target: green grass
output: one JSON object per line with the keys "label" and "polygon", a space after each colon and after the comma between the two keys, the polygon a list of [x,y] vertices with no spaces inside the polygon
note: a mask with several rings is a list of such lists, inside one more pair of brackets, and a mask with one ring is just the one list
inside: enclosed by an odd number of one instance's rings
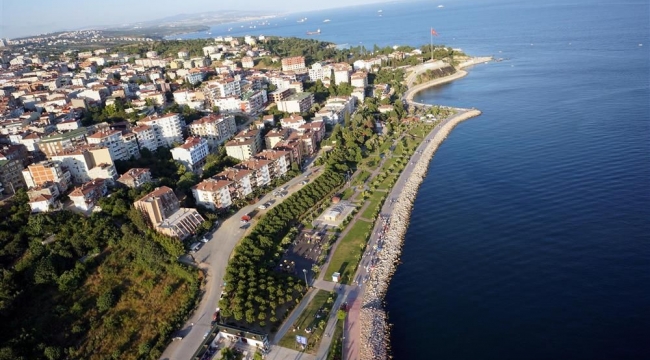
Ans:
{"label": "green grass", "polygon": [[[280,341],[279,346],[302,351],[302,347],[296,343],[296,335],[305,336],[308,341],[306,352],[311,354],[315,354],[319,347],[320,342],[323,336],[323,333],[328,320],[331,308],[336,298],[336,293],[330,293],[324,290],[319,290],[312,300],[303,311],[293,325],[292,329],[290,329]],[[320,318],[315,318],[320,308],[325,309],[321,314]],[[320,321],[324,321],[325,324],[321,330],[319,325]],[[306,328],[312,328],[311,334],[305,331]],[[299,330],[293,331],[292,330],[299,327]],[[330,298],[333,300],[328,304]]]}
{"label": "green grass", "polygon": [[354,188],[347,188],[341,195],[342,199],[344,200],[348,200],[355,192]]}
{"label": "green grass", "polygon": [[389,183],[395,179],[396,179],[398,175],[390,175],[392,176],[388,176],[379,184],[378,189],[385,190],[391,189],[390,188]]}
{"label": "green grass", "polygon": [[372,219],[372,217],[378,205],[387,194],[386,192],[380,191],[374,191],[372,195],[368,198],[369,204],[366,208],[361,215],[362,218],[367,219]]}
{"label": "green grass", "polygon": [[365,170],[361,170],[361,172],[356,176],[354,178],[352,182],[353,187],[354,186],[361,185],[367,180],[370,175],[370,172]]}
{"label": "green grass", "polygon": [[327,360],[342,360],[342,338],[343,334],[344,320],[338,320],[336,324],[335,331],[332,337],[332,341],[330,344],[330,348],[328,354]]}
{"label": "green grass", "polygon": [[351,225],[352,226],[346,236],[339,240],[338,244],[327,269],[325,273],[325,281],[331,281],[333,272],[337,272],[341,273],[341,282],[345,284],[349,284],[353,277],[366,244],[367,240],[367,235],[372,231],[373,223],[360,220],[358,220]]}

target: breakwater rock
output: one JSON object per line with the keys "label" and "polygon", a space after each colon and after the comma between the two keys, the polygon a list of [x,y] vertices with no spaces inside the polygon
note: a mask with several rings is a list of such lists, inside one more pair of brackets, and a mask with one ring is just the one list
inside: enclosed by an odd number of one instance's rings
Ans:
{"label": "breakwater rock", "polygon": [[378,255],[378,261],[365,286],[365,290],[362,297],[359,318],[361,327],[359,359],[366,360],[387,359],[389,355],[389,340],[390,330],[387,316],[383,304],[383,300],[388,288],[389,283],[399,261],[403,242],[409,223],[412,207],[417,195],[418,189],[425,177],[432,157],[440,145],[458,123],[481,114],[479,110],[468,110],[459,113],[442,123],[441,127],[433,130],[421,146],[422,155],[413,166],[405,168],[401,176],[407,177],[402,187],[399,180],[389,196],[397,199],[392,208],[389,226],[385,236],[382,250]]}

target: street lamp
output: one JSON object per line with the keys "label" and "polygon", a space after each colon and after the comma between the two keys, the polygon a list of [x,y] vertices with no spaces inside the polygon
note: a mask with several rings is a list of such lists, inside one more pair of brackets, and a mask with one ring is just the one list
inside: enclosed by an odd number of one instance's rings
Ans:
{"label": "street lamp", "polygon": [[305,281],[307,288],[309,285],[308,286],[307,275],[307,269],[303,269],[303,272],[305,277]]}

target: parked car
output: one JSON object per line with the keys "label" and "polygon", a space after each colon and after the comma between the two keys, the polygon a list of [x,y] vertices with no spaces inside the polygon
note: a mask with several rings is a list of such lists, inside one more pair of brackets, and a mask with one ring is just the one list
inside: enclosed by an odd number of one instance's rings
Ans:
{"label": "parked car", "polygon": [[210,241],[210,240],[211,239],[206,236],[202,238],[201,241],[201,242],[206,243]]}
{"label": "parked car", "polygon": [[264,210],[268,207],[267,206],[266,204],[262,204],[258,206],[258,209],[263,210]]}

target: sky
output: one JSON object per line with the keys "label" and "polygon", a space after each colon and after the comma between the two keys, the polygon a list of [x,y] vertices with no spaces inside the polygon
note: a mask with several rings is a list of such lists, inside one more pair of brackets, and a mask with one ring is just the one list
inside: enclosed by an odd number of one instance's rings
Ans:
{"label": "sky", "polygon": [[66,0],[0,0],[0,38],[13,38],[63,30],[86,28],[94,26],[116,25],[141,21],[153,20],[182,13],[190,14],[205,11],[232,10],[247,10],[264,11],[270,14],[297,12],[366,4],[373,3],[386,2],[386,0],[336,0],[316,1],[294,0],[239,0],[235,1],[221,0]]}

